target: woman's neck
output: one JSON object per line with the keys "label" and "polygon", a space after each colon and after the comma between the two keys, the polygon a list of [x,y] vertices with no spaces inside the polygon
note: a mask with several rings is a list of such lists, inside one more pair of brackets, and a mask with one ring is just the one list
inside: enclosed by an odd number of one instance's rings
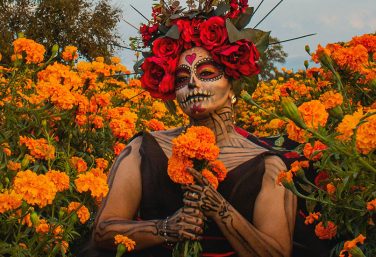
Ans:
{"label": "woman's neck", "polygon": [[231,140],[236,133],[234,128],[233,119],[233,112],[231,107],[226,106],[210,114],[208,118],[197,120],[199,119],[191,119],[190,125],[197,126],[204,126],[210,128],[214,132],[216,137],[216,141],[218,145],[228,145],[226,146],[232,145]]}

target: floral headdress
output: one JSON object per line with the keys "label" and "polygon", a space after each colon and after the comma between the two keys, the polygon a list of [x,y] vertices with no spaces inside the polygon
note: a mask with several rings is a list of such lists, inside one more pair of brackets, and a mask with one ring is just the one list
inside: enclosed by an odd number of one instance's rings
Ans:
{"label": "floral headdress", "polygon": [[150,52],[143,52],[144,59],[139,62],[136,71],[140,67],[143,72],[141,79],[142,85],[153,97],[165,100],[171,100],[175,98],[175,71],[179,58],[180,53],[195,46],[204,47],[212,56],[214,61],[222,66],[227,77],[232,80],[233,88],[238,91],[251,84],[255,76],[260,71],[257,61],[261,52],[265,51],[269,42],[269,32],[248,28],[244,28],[252,18],[253,8],[248,6],[248,0],[199,0],[197,4],[192,0],[187,0],[187,8],[181,7],[178,1],[173,1],[166,2],[162,0],[159,4],[154,5],[152,14],[153,18],[148,25],[142,25],[140,30],[144,47],[150,46]]}

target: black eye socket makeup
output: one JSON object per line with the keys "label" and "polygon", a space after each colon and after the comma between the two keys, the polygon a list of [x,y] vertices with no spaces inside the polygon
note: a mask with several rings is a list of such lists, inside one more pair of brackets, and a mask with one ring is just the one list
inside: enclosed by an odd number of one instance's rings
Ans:
{"label": "black eye socket makeup", "polygon": [[191,70],[189,66],[184,64],[181,64],[177,69],[175,73],[175,90],[178,90],[182,88],[189,83],[189,81],[191,77]]}
{"label": "black eye socket makeup", "polygon": [[209,58],[203,58],[196,63],[194,67],[194,72],[195,70],[196,77],[202,81],[209,82],[215,81],[221,79],[224,73],[223,70],[213,59]]}

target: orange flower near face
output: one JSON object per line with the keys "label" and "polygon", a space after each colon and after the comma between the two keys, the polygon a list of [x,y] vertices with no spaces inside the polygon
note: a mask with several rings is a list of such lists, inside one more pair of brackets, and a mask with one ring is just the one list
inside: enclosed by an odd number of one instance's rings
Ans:
{"label": "orange flower near face", "polygon": [[55,159],[55,147],[51,145],[49,145],[46,139],[42,138],[38,139],[34,139],[22,136],[20,136],[20,144],[23,145],[24,143],[29,150],[31,155],[35,158],[40,159],[51,160]]}
{"label": "orange flower near face", "polygon": [[154,131],[165,130],[165,128],[164,123],[155,119],[152,119],[146,122],[146,126],[149,130]]}
{"label": "orange flower near face", "polygon": [[305,157],[310,160],[315,161],[319,160],[322,157],[323,153],[321,152],[327,149],[327,146],[319,141],[317,141],[319,140],[315,141],[313,146],[309,143],[305,144],[303,151]]}
{"label": "orange flower near face", "polygon": [[367,203],[367,207],[366,207],[368,211],[376,211],[376,198],[368,202]]}
{"label": "orange flower near face", "polygon": [[26,53],[26,57],[25,59],[27,64],[31,64],[32,63],[36,64],[42,62],[44,58],[45,50],[44,46],[35,42],[34,40],[23,38],[18,38],[13,42],[14,50],[14,51],[16,55],[21,55],[22,57],[22,53]]}
{"label": "orange flower near face", "polygon": [[223,162],[219,161],[220,160],[216,160],[209,163],[209,165],[210,170],[214,171],[219,182],[223,181],[226,178],[228,171]]}
{"label": "orange flower near face", "polygon": [[113,134],[117,137],[126,140],[130,139],[135,133],[136,131],[136,122],[138,118],[137,114],[129,111],[118,117],[111,120],[109,124],[110,127]]}
{"label": "orange flower near face", "polygon": [[305,102],[301,105],[298,108],[300,114],[303,119],[304,122],[309,128],[318,129],[319,125],[321,127],[325,127],[327,120],[329,115],[325,109],[325,106],[318,100],[312,100],[308,102]]}
{"label": "orange flower near face", "polygon": [[73,164],[73,168],[77,170],[77,172],[82,173],[80,172],[84,172],[86,171],[88,167],[87,168],[87,164],[82,158],[78,157],[71,157],[70,162],[72,166]]}
{"label": "orange flower near face", "polygon": [[77,49],[77,47],[73,46],[66,46],[64,49],[63,53],[62,51],[62,56],[63,60],[68,61],[66,62],[72,61],[78,58]]}
{"label": "orange flower near face", "polygon": [[321,215],[321,213],[319,212],[313,212],[315,213],[310,213],[308,214],[310,215],[306,216],[304,224],[305,223],[306,225],[310,224],[313,224],[315,220],[318,220]]}
{"label": "orange flower near face", "polygon": [[18,194],[13,190],[9,190],[11,191],[6,191],[2,193],[0,193],[0,214],[4,213],[10,210],[14,210],[21,206],[22,202],[22,196]]}
{"label": "orange flower near face", "polygon": [[216,190],[218,188],[219,182],[217,178],[211,171],[207,169],[203,169],[202,172],[203,177],[204,177],[208,180],[209,184],[213,186]]}
{"label": "orange flower near face", "polygon": [[10,161],[8,161],[7,168],[8,170],[13,171],[17,171],[21,169],[21,163]]}
{"label": "orange flower near face", "polygon": [[367,154],[376,149],[376,115],[373,115],[365,119],[366,122],[362,123],[358,128],[356,136],[356,147],[359,152],[363,154]]}
{"label": "orange flower near face", "polygon": [[72,202],[68,205],[67,209],[68,213],[75,212],[76,212],[77,215],[81,223],[81,224],[85,224],[89,219],[90,217],[90,213],[87,207],[78,202]]}
{"label": "orange flower near face", "polygon": [[325,107],[325,109],[330,109],[340,105],[343,103],[343,96],[339,93],[337,93],[333,91],[329,91],[322,94],[319,99],[324,105]]}
{"label": "orange flower near face", "polygon": [[69,177],[66,173],[57,171],[55,170],[49,170],[46,174],[47,177],[54,183],[56,187],[58,192],[61,192],[66,190],[69,189],[70,181],[69,182]]}
{"label": "orange flower near face", "polygon": [[106,159],[102,158],[97,158],[96,160],[95,158],[96,167],[100,169],[105,170],[108,166],[108,161]]}
{"label": "orange flower near face", "polygon": [[283,127],[286,123],[286,122],[280,119],[272,119],[269,123],[268,127],[271,129],[279,129]]}
{"label": "orange flower near face", "polygon": [[133,250],[134,250],[136,244],[135,241],[134,241],[123,235],[117,235],[114,237],[115,241],[115,245],[117,245],[121,244],[126,247],[127,251],[129,252]]}
{"label": "orange flower near face", "polygon": [[326,186],[326,191],[329,192],[327,193],[331,195],[335,193],[336,191],[336,187],[332,184],[334,183],[328,183]]}
{"label": "orange flower near face", "polygon": [[108,185],[105,178],[100,177],[96,177],[93,173],[89,172],[84,174],[79,174],[78,177],[74,182],[76,186],[78,192],[83,193],[81,192],[86,192],[90,191],[91,192],[91,196],[95,198],[101,198],[106,196],[109,190]]}
{"label": "orange flower near face", "polygon": [[115,155],[119,155],[123,150],[126,146],[125,144],[118,142],[116,142],[113,148],[114,150]]}
{"label": "orange flower near face", "polygon": [[315,229],[315,233],[318,238],[322,240],[329,240],[333,238],[336,235],[337,231],[337,227],[332,221],[328,221],[326,226],[323,225],[323,222],[319,222],[316,226]]}
{"label": "orange flower near face", "polygon": [[37,205],[41,208],[45,207],[46,205],[51,204],[55,197],[57,189],[54,183],[45,175],[39,175],[34,172],[30,170],[25,170],[27,171],[22,171],[18,172],[14,180],[14,189],[17,194],[21,195],[26,202],[31,205]]}
{"label": "orange flower near face", "polygon": [[179,184],[192,184],[194,183],[194,179],[192,175],[187,171],[186,170],[187,167],[193,168],[193,162],[187,158],[180,158],[174,154],[169,158],[168,163],[168,174],[172,181]]}

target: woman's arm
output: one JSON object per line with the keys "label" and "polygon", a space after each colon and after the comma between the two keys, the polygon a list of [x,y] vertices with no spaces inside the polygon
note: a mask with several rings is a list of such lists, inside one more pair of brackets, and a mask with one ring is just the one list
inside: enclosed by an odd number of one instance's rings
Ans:
{"label": "woman's arm", "polygon": [[110,189],[108,195],[103,201],[96,218],[93,235],[96,245],[102,248],[115,249],[114,238],[115,234],[122,234],[127,236],[136,242],[136,250],[145,248],[164,243],[166,238],[170,242],[175,242],[183,238],[196,239],[198,235],[202,233],[202,212],[189,208],[180,209],[167,220],[157,220],[139,221],[135,220],[140,203],[142,189],[140,169],[141,159],[140,153],[138,152],[143,138],[139,137],[132,141],[118,157],[111,170],[108,181]]}
{"label": "woman's arm", "polygon": [[186,187],[191,191],[185,194],[185,204],[194,207],[199,207],[206,215],[214,220],[232,246],[239,256],[243,257],[258,256],[262,257],[271,256],[290,256],[292,248],[292,238],[295,220],[296,199],[291,192],[286,190],[283,186],[276,185],[276,179],[279,171],[286,168],[280,157],[272,156],[265,159],[265,173],[263,179],[261,191],[256,199],[254,210],[253,222],[251,223],[246,219],[212,187],[210,186],[200,173],[194,170],[190,170],[199,184]]}

